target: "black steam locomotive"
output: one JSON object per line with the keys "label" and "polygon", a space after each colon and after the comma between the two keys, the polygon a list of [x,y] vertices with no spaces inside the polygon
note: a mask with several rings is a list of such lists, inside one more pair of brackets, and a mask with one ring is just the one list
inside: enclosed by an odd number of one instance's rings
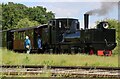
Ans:
{"label": "black steam locomotive", "polygon": [[[12,30],[4,31],[2,32],[3,38],[3,42],[2,40],[3,46],[4,47],[5,45],[8,49],[21,52],[25,51],[24,44],[24,40],[26,35],[30,37],[32,47],[31,52],[40,52],[45,53],[43,52],[61,53],[84,53],[102,55],[110,55],[112,54],[112,50],[116,47],[116,30],[114,29],[109,29],[107,28],[108,24],[107,22],[101,22],[98,24],[96,29],[88,29],[89,16],[90,15],[86,14],[84,16],[84,29],[82,29],[80,30],[79,22],[78,19],[69,18],[65,18],[53,19],[48,22],[48,24],[39,26],[37,26],[29,28],[16,29]],[[38,35],[40,35],[42,40],[42,49],[38,49],[37,41]]]}

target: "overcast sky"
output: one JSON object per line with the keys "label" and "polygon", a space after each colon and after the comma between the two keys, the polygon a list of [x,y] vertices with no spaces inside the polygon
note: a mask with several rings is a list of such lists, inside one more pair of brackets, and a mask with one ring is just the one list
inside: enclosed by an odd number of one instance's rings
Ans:
{"label": "overcast sky", "polygon": [[[101,0],[84,0],[84,3],[82,0],[82,2],[79,0],[68,0],[70,1],[66,0],[65,1],[63,0],[58,1],[56,0],[44,0],[42,1],[34,0],[34,3],[33,0],[29,0],[28,3],[26,0],[26,2],[23,0],[18,0],[20,1],[14,0],[12,1],[16,3],[21,3],[29,7],[38,6],[42,6],[47,8],[49,12],[50,11],[53,11],[51,12],[55,13],[55,17],[57,18],[60,17],[58,18],[63,17],[70,17],[79,19],[79,20],[81,23],[81,27],[83,27],[83,16],[86,12],[91,10],[98,9],[100,8],[102,4],[101,2],[104,2]],[[112,8],[108,11],[108,13],[102,16],[94,15],[96,16],[90,16],[90,22],[89,26],[91,27],[94,26],[95,22],[98,20],[102,20],[106,18],[114,19],[118,19],[118,6],[116,5],[112,6],[111,4]],[[0,2],[9,2],[9,0],[5,0],[3,1],[1,0]],[[113,1],[117,1],[119,0],[115,0]],[[110,1],[111,3],[111,0],[107,0]]]}

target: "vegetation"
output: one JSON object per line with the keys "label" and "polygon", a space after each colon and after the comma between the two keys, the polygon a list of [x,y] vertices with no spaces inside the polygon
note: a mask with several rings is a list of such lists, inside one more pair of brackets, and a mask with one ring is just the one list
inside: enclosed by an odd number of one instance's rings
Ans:
{"label": "vegetation", "polygon": [[[32,7],[28,7],[22,4],[15,3],[11,2],[6,3],[8,4],[2,4],[2,28],[3,30],[6,29],[20,28],[33,26],[41,24],[44,24],[48,22],[48,20],[52,19],[53,17],[54,19],[54,13],[53,15],[52,11],[46,11],[48,10],[44,7],[40,6]],[[1,3],[0,5],[1,7]]]}
{"label": "vegetation", "polygon": [[27,18],[23,18],[25,19],[21,19],[16,26],[16,28],[23,28],[23,26],[25,27],[36,26],[40,24],[36,21],[31,21]]}
{"label": "vegetation", "polygon": [[2,53],[2,64],[5,65],[46,65],[61,66],[104,66],[117,67],[118,65],[118,57],[117,55],[109,56],[110,57],[102,56],[91,55],[81,54],[76,54],[72,55],[64,54],[31,54],[19,53],[15,53],[11,51],[9,51],[5,49],[1,50],[0,51],[1,51],[0,53]]}

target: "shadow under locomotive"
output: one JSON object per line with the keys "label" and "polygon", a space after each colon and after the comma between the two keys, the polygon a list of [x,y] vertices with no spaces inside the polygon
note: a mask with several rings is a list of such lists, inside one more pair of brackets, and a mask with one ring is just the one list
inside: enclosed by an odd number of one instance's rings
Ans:
{"label": "shadow under locomotive", "polygon": [[[104,21],[105,22],[101,22],[98,24],[96,29],[88,29],[89,17],[88,13],[87,15],[86,13],[84,16],[84,29],[80,29],[79,23],[78,19],[68,18],[63,18],[53,19],[48,22],[48,24],[44,25],[37,26],[28,28],[17,29],[13,30],[3,31],[3,47],[5,47],[5,45],[8,49],[13,50],[19,52],[25,52],[24,44],[25,36],[28,35],[31,41],[31,45],[32,47],[31,52],[43,53],[47,52],[48,53],[84,53],[102,55],[110,55],[112,54],[112,50],[116,47],[116,30],[114,29],[110,29],[106,28],[108,25],[108,23]],[[39,34],[41,36],[42,44],[42,49],[38,49],[38,47],[37,40]]]}

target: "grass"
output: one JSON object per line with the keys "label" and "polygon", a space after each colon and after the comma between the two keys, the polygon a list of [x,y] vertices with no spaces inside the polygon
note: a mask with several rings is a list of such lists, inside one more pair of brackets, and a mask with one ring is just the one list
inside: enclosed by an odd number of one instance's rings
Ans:
{"label": "grass", "polygon": [[114,67],[118,67],[118,55],[108,56],[110,57],[100,56],[93,55],[79,54],[72,55],[64,54],[29,54],[21,53],[17,53],[10,51],[9,51],[5,49],[1,50],[0,48],[0,54],[1,54],[0,56],[2,56],[2,59],[0,59],[1,60],[3,65],[45,65],[60,66],[103,66]]}

